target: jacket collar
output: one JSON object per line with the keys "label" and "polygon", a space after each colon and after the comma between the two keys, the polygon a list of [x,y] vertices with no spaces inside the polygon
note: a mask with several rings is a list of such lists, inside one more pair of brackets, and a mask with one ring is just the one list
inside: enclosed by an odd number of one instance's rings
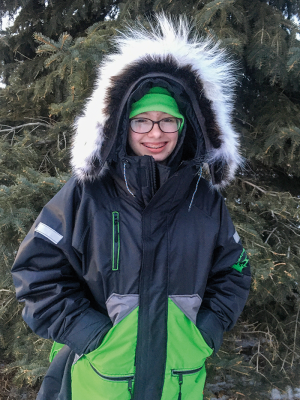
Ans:
{"label": "jacket collar", "polygon": [[[147,208],[154,198],[159,202],[160,196],[165,202],[168,198],[173,200],[179,185],[181,188],[180,193],[182,194],[186,192],[196,172],[195,161],[184,162],[176,166],[168,166],[158,163],[150,156],[131,156],[110,165],[110,172],[116,184],[118,194],[129,202],[134,203],[143,209]],[[180,181],[180,185],[174,182],[184,173],[184,182]]]}

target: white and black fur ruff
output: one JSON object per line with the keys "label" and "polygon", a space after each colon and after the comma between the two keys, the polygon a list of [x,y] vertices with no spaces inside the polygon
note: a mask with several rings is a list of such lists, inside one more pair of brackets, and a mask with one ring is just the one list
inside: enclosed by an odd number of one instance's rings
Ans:
{"label": "white and black fur ruff", "polygon": [[239,146],[238,135],[231,124],[233,104],[235,80],[235,70],[233,64],[224,51],[210,41],[191,34],[191,28],[184,16],[174,20],[161,13],[157,18],[157,26],[148,31],[141,26],[134,28],[129,28],[114,39],[116,46],[116,52],[108,56],[99,67],[98,76],[95,89],[87,102],[82,116],[78,118],[75,124],[75,131],[71,162],[74,174],[79,181],[85,181],[95,179],[101,172],[102,167],[95,170],[95,161],[102,166],[101,149],[107,139],[116,109],[122,100],[122,95],[131,79],[135,79],[137,74],[160,71],[173,74],[190,84],[195,92],[203,115],[205,119],[206,131],[211,145],[205,161],[210,165],[218,165],[219,178],[212,181],[216,188],[225,187],[233,178],[238,167],[242,162],[242,158],[239,153]]}

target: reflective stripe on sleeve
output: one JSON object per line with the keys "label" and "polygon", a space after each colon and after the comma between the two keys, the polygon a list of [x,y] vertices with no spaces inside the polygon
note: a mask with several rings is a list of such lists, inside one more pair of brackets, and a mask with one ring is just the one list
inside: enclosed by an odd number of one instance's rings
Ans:
{"label": "reflective stripe on sleeve", "polygon": [[45,224],[41,222],[40,222],[36,228],[35,227],[35,231],[39,233],[47,238],[51,241],[56,244],[64,237],[50,227]]}
{"label": "reflective stripe on sleeve", "polygon": [[234,239],[237,244],[240,240],[240,238],[236,230],[235,233],[233,236]]}

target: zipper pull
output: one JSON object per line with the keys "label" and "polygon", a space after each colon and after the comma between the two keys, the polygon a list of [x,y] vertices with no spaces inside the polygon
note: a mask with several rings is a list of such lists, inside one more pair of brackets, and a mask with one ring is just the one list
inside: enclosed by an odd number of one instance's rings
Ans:
{"label": "zipper pull", "polygon": [[112,214],[112,224],[113,222],[112,231],[112,270],[116,272],[119,268],[120,245],[119,226],[119,214],[117,211],[113,211]]}
{"label": "zipper pull", "polygon": [[115,211],[114,213],[114,240],[117,245],[118,243],[118,238],[119,234],[118,230],[119,226],[118,227],[119,221],[118,215]]}
{"label": "zipper pull", "polygon": [[132,378],[129,378],[128,381],[128,390],[130,394],[130,400],[134,399],[133,398],[133,391],[132,382]]}
{"label": "zipper pull", "polygon": [[183,378],[183,374],[181,373],[178,374],[179,384],[179,391],[178,400],[181,400],[182,398],[182,390]]}

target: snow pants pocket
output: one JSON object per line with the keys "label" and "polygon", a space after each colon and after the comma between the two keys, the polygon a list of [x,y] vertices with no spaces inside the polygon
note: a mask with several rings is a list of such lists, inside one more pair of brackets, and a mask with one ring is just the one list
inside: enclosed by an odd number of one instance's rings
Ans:
{"label": "snow pants pocket", "polygon": [[100,346],[92,352],[79,358],[72,368],[71,374],[72,378],[72,400],[85,400],[89,399],[98,400],[128,400],[132,399],[135,371],[135,352],[137,337],[137,330],[138,308],[136,308],[131,313],[118,323],[108,332]]}
{"label": "snow pants pocket", "polygon": [[169,299],[168,306],[168,328],[167,351],[167,355],[165,375],[165,382],[161,400],[203,400],[203,390],[206,377],[205,362],[206,358],[212,354],[213,350],[207,345],[200,332],[193,322],[185,315],[171,299]]}

